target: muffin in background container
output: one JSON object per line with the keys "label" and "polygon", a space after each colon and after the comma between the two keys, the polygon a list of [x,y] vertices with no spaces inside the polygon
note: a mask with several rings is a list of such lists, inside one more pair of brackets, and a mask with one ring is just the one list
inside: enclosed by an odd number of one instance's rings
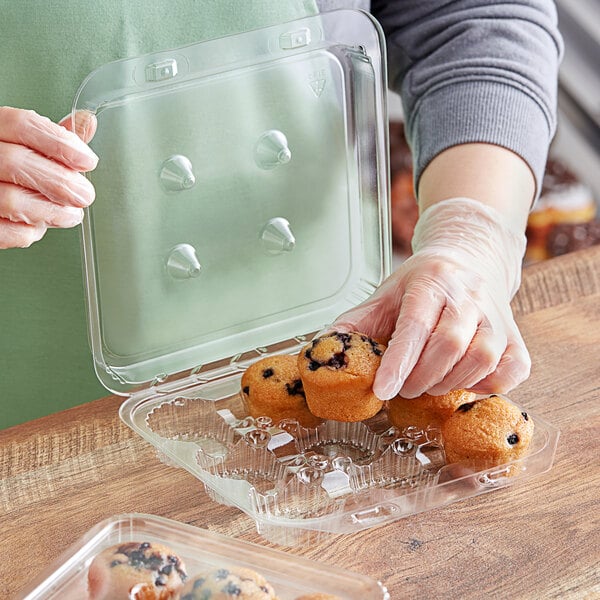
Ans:
{"label": "muffin in background container", "polygon": [[146,542],[129,542],[108,547],[95,556],[88,570],[88,584],[89,600],[115,600],[133,598],[137,600],[175,600],[179,595],[187,576],[185,565],[179,556],[169,547],[163,544]]}
{"label": "muffin in background container", "polygon": [[219,568],[203,572],[191,578],[185,585],[181,593],[181,600],[229,600],[233,599],[240,600],[278,600],[274,590],[270,583],[259,573],[249,568],[240,567],[231,569]]}

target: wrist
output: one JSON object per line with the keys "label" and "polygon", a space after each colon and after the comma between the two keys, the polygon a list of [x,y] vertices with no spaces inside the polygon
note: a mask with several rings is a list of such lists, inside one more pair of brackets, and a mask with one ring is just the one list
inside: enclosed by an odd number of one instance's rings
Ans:
{"label": "wrist", "polygon": [[456,264],[474,271],[497,287],[498,291],[505,289],[510,299],[514,296],[520,284],[521,267],[526,244],[525,233],[493,208],[485,205],[476,200],[461,197],[445,199],[432,205],[422,212],[416,225],[412,242],[413,254],[428,254],[453,260]]}

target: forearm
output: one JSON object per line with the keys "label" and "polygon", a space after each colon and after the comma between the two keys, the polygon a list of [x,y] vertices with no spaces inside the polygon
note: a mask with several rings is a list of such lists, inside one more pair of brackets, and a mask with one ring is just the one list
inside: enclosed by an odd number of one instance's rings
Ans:
{"label": "forearm", "polygon": [[406,132],[414,157],[415,179],[419,189],[423,171],[442,153],[461,144],[484,143],[510,149],[527,163],[533,172],[539,194],[548,147],[556,126],[556,95],[558,63],[562,52],[562,42],[557,27],[555,6],[551,0],[461,0],[456,2],[411,0],[372,0],[373,13],[380,20],[387,37],[390,86],[401,94],[406,116]]}
{"label": "forearm", "polygon": [[535,178],[527,163],[520,157],[511,151],[501,147],[489,144],[474,143],[454,146],[438,154],[427,166],[421,176],[418,188],[418,197],[419,209],[421,213],[430,206],[442,200],[455,197],[467,197],[478,201],[498,211],[512,227],[515,231],[524,231],[529,210],[535,194]]}

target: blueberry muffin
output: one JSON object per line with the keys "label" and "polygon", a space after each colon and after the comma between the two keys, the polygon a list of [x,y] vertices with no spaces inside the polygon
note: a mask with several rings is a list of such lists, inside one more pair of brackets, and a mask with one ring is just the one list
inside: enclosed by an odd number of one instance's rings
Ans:
{"label": "blueberry muffin", "polygon": [[130,542],[109,547],[98,554],[91,563],[88,572],[88,588],[90,600],[169,600],[177,598],[187,576],[183,562],[170,548],[161,544],[146,542]]}
{"label": "blueberry muffin", "polygon": [[[497,395],[493,395],[488,398],[477,400],[463,404],[442,425],[442,433],[447,463],[459,463],[478,470],[507,463],[520,458],[526,453],[534,432],[534,423],[530,416],[507,400]],[[514,474],[517,469],[511,469],[509,474]]]}
{"label": "blueberry muffin", "polygon": [[317,338],[304,348],[298,357],[298,365],[309,409],[315,415],[325,419],[349,422],[361,421],[370,418],[379,412],[383,404],[374,394],[372,388],[375,375],[386,347],[365,335],[358,333],[345,333],[333,332]]}
{"label": "blueberry muffin", "polygon": [[189,580],[182,591],[180,600],[278,600],[273,588],[263,576],[248,568],[239,567],[230,569],[224,568],[219,568],[199,574]]}
{"label": "blueberry muffin", "polygon": [[261,359],[251,365],[244,373],[241,380],[242,391],[247,413],[253,417],[269,416],[275,425],[283,419],[296,419],[303,427],[315,427],[322,421],[310,412],[308,408],[302,382],[299,375],[296,356],[288,355],[277,355]]}
{"label": "blueberry muffin", "polygon": [[474,401],[476,394],[460,389],[439,396],[435,396],[425,393],[415,398],[409,399],[397,396],[388,402],[387,411],[389,422],[399,428],[414,426],[424,430],[429,426],[440,427],[443,421],[450,417],[459,406]]}

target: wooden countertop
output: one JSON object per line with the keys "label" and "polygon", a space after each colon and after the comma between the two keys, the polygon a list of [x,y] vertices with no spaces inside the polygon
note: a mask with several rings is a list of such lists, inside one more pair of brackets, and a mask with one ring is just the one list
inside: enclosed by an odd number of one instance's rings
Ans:
{"label": "wooden countertop", "polygon": [[[335,537],[324,543],[291,552],[368,575],[386,585],[393,600],[408,598],[573,598],[600,599],[600,246],[527,267],[513,307],[534,362],[530,379],[509,395],[513,400],[562,430],[553,470],[528,481],[356,534]],[[111,515],[132,512],[155,514],[269,546],[256,532],[254,522],[238,510],[213,503],[193,475],[160,463],[152,447],[121,423],[117,413],[121,398],[112,396],[0,432],[0,534],[2,598],[11,598],[93,525]]]}

